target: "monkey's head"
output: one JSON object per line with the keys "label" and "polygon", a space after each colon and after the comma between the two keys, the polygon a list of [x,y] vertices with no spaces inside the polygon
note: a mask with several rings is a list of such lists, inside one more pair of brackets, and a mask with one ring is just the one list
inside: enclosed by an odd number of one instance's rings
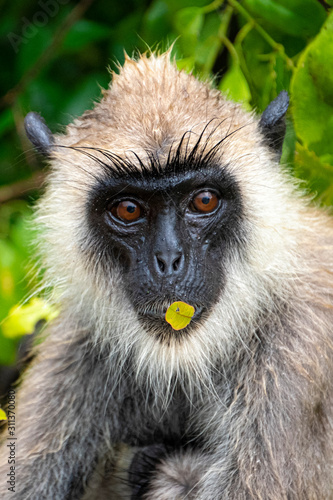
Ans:
{"label": "monkey's head", "polygon": [[[131,352],[141,367],[153,364],[178,370],[180,366],[207,366],[215,356],[227,353],[235,341],[254,334],[262,311],[273,304],[275,296],[284,292],[280,276],[287,275],[293,251],[286,236],[297,222],[298,215],[289,186],[279,168],[278,161],[284,133],[284,118],[288,105],[287,93],[283,93],[270,105],[260,120],[226,99],[217,91],[184,72],[179,72],[166,55],[143,57],[136,61],[128,59],[99,103],[67,127],[66,134],[53,136],[38,114],[30,113],[26,120],[27,133],[34,145],[49,156],[52,168],[49,185],[39,207],[40,221],[45,227],[45,253],[49,279],[63,289],[62,307],[72,313],[74,308],[82,328],[93,330],[101,343],[118,344],[123,352]],[[194,317],[187,328],[176,332],[165,320],[166,309],[175,301],[183,301],[195,307]]]}

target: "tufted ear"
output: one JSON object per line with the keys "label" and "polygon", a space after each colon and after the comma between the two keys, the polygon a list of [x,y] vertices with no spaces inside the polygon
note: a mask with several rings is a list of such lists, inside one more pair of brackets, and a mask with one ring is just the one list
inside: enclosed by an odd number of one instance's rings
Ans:
{"label": "tufted ear", "polygon": [[289,104],[289,97],[287,91],[281,91],[279,95],[270,103],[263,113],[259,122],[259,127],[265,138],[265,141],[269,147],[276,151],[280,159],[281,156],[283,140],[285,135],[286,127],[285,117]]}
{"label": "tufted ear", "polygon": [[40,152],[44,155],[48,156],[54,143],[54,139],[52,134],[50,130],[45,123],[45,121],[42,116],[35,112],[29,112],[26,116],[24,121],[25,129],[27,136],[30,141],[36,148]]}

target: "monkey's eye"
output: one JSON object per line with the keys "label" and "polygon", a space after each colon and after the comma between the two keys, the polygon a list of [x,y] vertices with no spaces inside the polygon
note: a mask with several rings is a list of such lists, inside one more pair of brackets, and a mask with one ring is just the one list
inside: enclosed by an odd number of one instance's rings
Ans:
{"label": "monkey's eye", "polygon": [[193,211],[203,213],[210,213],[216,210],[219,205],[219,199],[217,195],[213,192],[209,191],[202,191],[195,196],[192,202],[190,207]]}
{"label": "monkey's eye", "polygon": [[121,220],[123,222],[128,223],[137,221],[142,215],[142,210],[140,206],[137,202],[130,200],[123,200],[113,205],[110,210],[112,215],[117,219]]}

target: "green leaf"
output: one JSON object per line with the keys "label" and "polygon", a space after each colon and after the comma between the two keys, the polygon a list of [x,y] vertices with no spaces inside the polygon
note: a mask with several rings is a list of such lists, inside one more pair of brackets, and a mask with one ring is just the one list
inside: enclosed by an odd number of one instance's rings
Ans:
{"label": "green leaf", "polygon": [[283,90],[289,89],[292,75],[292,70],[287,65],[285,60],[280,53],[275,53],[275,57],[273,63],[273,67],[270,75],[274,82],[275,88],[275,95],[271,97],[273,98]]}
{"label": "green leaf", "polygon": [[263,19],[286,34],[299,37],[310,37],[315,35],[318,31],[326,18],[326,14],[325,10],[318,1],[314,0],[244,0],[243,5],[246,8],[253,14],[255,18]]}
{"label": "green leaf", "polygon": [[219,33],[221,22],[218,16],[211,14],[205,15],[205,20],[199,37],[194,47],[191,52],[195,57],[197,67],[202,76],[206,77],[210,75],[221,47],[222,43]]}
{"label": "green leaf", "polygon": [[199,35],[201,31],[204,21],[204,16],[201,9],[197,7],[191,7],[183,9],[176,13],[174,20],[174,29],[176,33],[180,35],[179,42],[182,54],[187,57],[191,57],[195,54]]}
{"label": "green leaf", "polygon": [[190,7],[188,8],[182,9],[176,14],[175,19],[175,27],[179,33],[189,35],[198,36],[203,25],[204,17],[203,13],[201,8],[197,7]]}
{"label": "green leaf", "polygon": [[[272,83],[270,80],[271,71],[270,67],[271,63],[271,48],[264,39],[260,36],[258,32],[253,29],[246,35],[244,40],[239,44],[236,37],[237,49],[240,59],[243,59],[247,69],[247,79],[252,95],[252,105],[259,111],[263,111],[267,106],[271,100]],[[263,54],[265,55],[266,59],[262,59]]]}
{"label": "green leaf", "polygon": [[285,138],[283,143],[282,152],[280,163],[285,165],[290,166],[294,163],[294,159],[296,143],[296,136],[293,124],[291,120],[287,120]]}
{"label": "green leaf", "polygon": [[298,143],[296,144],[295,165],[295,174],[301,178],[306,179],[312,192],[314,192],[321,203],[328,205],[333,205],[333,187],[332,183],[333,175],[333,166],[324,162],[323,159],[318,157],[313,151],[309,151],[306,147]]}
{"label": "green leaf", "polygon": [[194,56],[192,57],[190,57],[179,59],[176,60],[178,70],[184,70],[189,73],[194,70],[193,69],[195,64],[195,60]]}
{"label": "green leaf", "polygon": [[292,109],[294,118],[294,124],[296,133],[306,147],[314,151],[318,157],[332,152],[333,123],[333,69],[332,64],[333,42],[333,13],[331,13],[327,21],[316,38],[307,48],[302,55],[300,59],[291,84]]}
{"label": "green leaf", "polygon": [[0,251],[1,259],[0,264],[2,268],[6,268],[11,267],[15,260],[15,254],[11,246],[8,241],[4,240],[0,240]]}
{"label": "green leaf", "polygon": [[221,81],[219,87],[220,90],[228,95],[234,101],[243,103],[245,109],[251,109],[249,103],[251,99],[251,93],[246,79],[241,69],[239,64],[235,61],[233,61],[230,68],[224,76]]}
{"label": "green leaf", "polygon": [[165,316],[166,321],[171,325],[174,330],[179,330],[185,328],[190,322],[193,316],[195,311],[194,307],[181,301],[178,301],[171,304],[168,309]]}
{"label": "green leaf", "polygon": [[197,7],[203,7],[208,5],[212,3],[211,0],[167,0],[167,2],[172,13],[173,13],[182,8],[189,8],[194,6]]}
{"label": "green leaf", "polygon": [[171,21],[170,10],[168,4],[163,0],[155,0],[150,6],[146,12],[143,21],[144,24],[143,29],[143,34],[144,38],[148,43],[153,44],[161,41],[161,38],[166,37],[170,31],[171,27]]}

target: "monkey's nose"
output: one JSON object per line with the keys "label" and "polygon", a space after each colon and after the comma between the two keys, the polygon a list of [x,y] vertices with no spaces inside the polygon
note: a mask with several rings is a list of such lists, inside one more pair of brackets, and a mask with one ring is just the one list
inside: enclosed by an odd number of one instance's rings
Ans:
{"label": "monkey's nose", "polygon": [[155,268],[158,274],[161,275],[169,276],[177,274],[180,272],[183,266],[183,259],[184,261],[183,253],[179,250],[172,250],[166,249],[162,251],[156,252],[155,257]]}

